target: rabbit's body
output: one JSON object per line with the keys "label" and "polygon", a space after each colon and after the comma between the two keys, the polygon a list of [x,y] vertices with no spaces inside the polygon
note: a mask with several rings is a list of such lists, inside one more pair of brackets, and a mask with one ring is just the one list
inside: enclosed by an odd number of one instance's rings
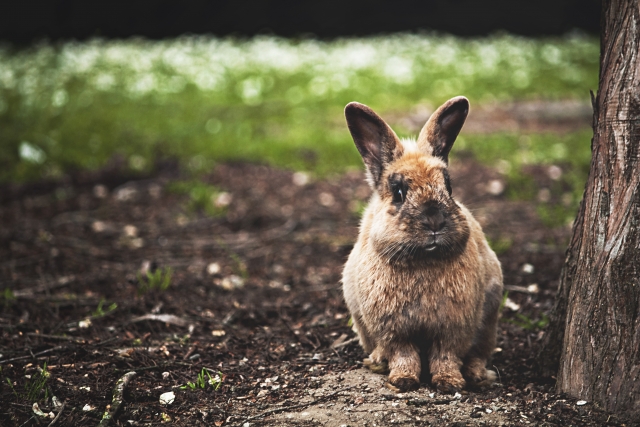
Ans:
{"label": "rabbit's body", "polygon": [[[445,132],[460,111],[460,104],[468,102],[463,98],[454,98],[448,108],[441,107],[427,124],[417,141],[399,140],[387,125],[367,107],[352,103],[346,108],[349,127],[366,164],[374,193],[363,216],[359,237],[347,261],[343,275],[344,296],[363,348],[370,355],[368,363],[377,368],[387,363],[390,370],[389,383],[401,390],[417,388],[423,363],[427,364],[434,384],[439,390],[452,391],[464,388],[465,379],[477,384],[493,381],[493,373],[485,368],[495,346],[497,317],[502,293],[502,276],[499,261],[488,245],[480,226],[467,209],[452,198],[446,164],[448,151],[453,142]],[[444,137],[450,140],[444,151],[433,141]],[[453,134],[454,141],[461,124]],[[439,117],[444,123],[434,123]]]}

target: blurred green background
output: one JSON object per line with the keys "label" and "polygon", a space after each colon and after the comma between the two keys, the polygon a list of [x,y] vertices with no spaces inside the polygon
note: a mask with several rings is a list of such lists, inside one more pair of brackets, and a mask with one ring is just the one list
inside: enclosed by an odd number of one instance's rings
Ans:
{"label": "blurred green background", "polygon": [[[132,171],[150,172],[160,158],[178,158],[185,172],[196,175],[211,170],[218,161],[241,160],[263,162],[295,170],[303,170],[322,177],[363,165],[344,124],[343,106],[354,99],[370,106],[384,117],[405,115],[422,105],[433,108],[454,95],[466,95],[475,106],[525,100],[588,100],[588,90],[597,90],[599,47],[596,37],[575,34],[562,37],[528,38],[506,35],[468,39],[439,35],[400,34],[324,41],[260,36],[244,40],[206,36],[187,36],[163,41],[94,39],[82,42],[41,43],[22,48],[0,47],[0,182],[22,182],[40,179],[57,179],[71,171],[99,169],[118,155]],[[573,216],[582,192],[590,158],[590,128],[567,134],[535,133],[525,136],[506,132],[476,134],[463,131],[458,145],[484,163],[506,165],[513,197],[532,197],[526,177],[521,173],[527,165],[567,164],[570,168],[563,178],[572,187],[570,199],[564,203],[571,214],[561,214],[562,218]],[[410,136],[401,121],[395,127],[400,136]]]}

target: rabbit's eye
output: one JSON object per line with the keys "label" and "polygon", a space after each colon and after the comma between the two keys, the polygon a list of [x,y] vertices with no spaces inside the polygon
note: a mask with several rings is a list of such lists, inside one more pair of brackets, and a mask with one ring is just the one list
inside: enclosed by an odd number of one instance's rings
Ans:
{"label": "rabbit's eye", "polygon": [[392,174],[389,178],[388,183],[390,191],[392,195],[392,202],[395,204],[402,204],[406,199],[408,185],[403,176],[399,174]]}
{"label": "rabbit's eye", "polygon": [[403,203],[405,199],[405,195],[404,191],[402,187],[398,185],[392,187],[393,201],[395,203]]}

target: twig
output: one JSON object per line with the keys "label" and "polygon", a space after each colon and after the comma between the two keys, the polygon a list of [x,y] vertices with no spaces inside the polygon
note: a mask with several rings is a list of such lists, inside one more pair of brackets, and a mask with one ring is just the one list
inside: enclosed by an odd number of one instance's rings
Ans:
{"label": "twig", "polygon": [[97,427],[104,427],[108,426],[111,421],[116,415],[122,404],[123,400],[124,390],[127,385],[132,378],[136,375],[136,371],[131,371],[127,373],[117,381],[113,391],[112,403],[108,411],[105,411],[101,420]]}
{"label": "twig", "polygon": [[29,354],[31,355],[17,357],[10,359],[0,360],[0,364],[2,364],[18,360],[27,359],[31,357],[35,358],[35,357],[62,349],[67,348],[64,346],[57,346],[50,349],[45,350],[34,354],[35,353]]}
{"label": "twig", "polygon": [[83,339],[75,337],[62,336],[45,334],[42,334],[30,332],[26,334],[29,336],[43,338],[48,339],[63,340],[68,341],[72,341],[80,344],[84,344],[86,341]]}
{"label": "twig", "polygon": [[[158,365],[144,367],[136,368],[128,368],[131,370],[136,372],[140,372],[150,370],[165,368],[176,365],[189,367],[193,367],[194,365],[193,363],[177,362],[168,362],[170,363],[166,363]],[[121,369],[115,368],[114,371],[116,372],[120,372],[125,370],[126,369]]]}
{"label": "twig", "polygon": [[261,418],[265,416],[293,409],[296,409],[312,405],[331,398],[342,393],[350,390],[356,387],[354,386],[350,386],[342,390],[339,390],[309,402],[294,405],[271,409],[263,412],[259,414],[246,418],[238,424],[241,425],[255,419]]}
{"label": "twig", "polygon": [[19,427],[23,427],[24,426],[32,420],[35,419],[37,419],[36,416],[32,416],[32,417],[28,419],[25,423],[24,423]]}
{"label": "twig", "polygon": [[538,293],[536,292],[531,290],[527,287],[515,285],[504,285],[504,289],[505,289],[512,292],[518,292],[532,294]]}
{"label": "twig", "polygon": [[112,342],[120,340],[121,338],[117,336],[97,343],[95,343],[92,345],[99,346],[100,346],[108,344]]}
{"label": "twig", "polygon": [[61,415],[65,407],[66,403],[66,401],[64,401],[61,406],[58,413],[48,426],[49,427],[51,427],[57,422]]}
{"label": "twig", "polygon": [[356,338],[352,338],[341,343],[339,343],[331,347],[334,349],[340,348],[346,346],[350,344],[358,341],[358,337],[354,337]]}
{"label": "twig", "polygon": [[175,325],[180,326],[188,326],[188,320],[179,317],[175,315],[169,314],[154,314],[150,313],[145,315],[136,317],[128,321],[132,323],[138,322],[146,320],[151,320],[158,321]]}
{"label": "twig", "polygon": [[70,275],[72,276],[65,276],[61,277],[54,281],[50,281],[42,283],[39,285],[29,288],[17,290],[13,291],[13,295],[17,298],[25,298],[33,296],[35,293],[55,289],[66,286],[72,283],[76,280],[76,276]]}

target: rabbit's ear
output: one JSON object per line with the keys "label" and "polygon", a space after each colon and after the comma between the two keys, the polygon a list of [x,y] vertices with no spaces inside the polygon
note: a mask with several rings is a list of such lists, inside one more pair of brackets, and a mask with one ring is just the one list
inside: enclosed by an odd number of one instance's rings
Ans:
{"label": "rabbit's ear", "polygon": [[392,161],[399,154],[397,150],[401,150],[401,145],[398,138],[392,129],[387,125],[383,119],[367,106],[356,102],[352,102],[347,105],[345,109],[345,115],[348,127],[356,146],[364,161],[370,174],[370,177],[374,186],[378,184],[386,165]]}
{"label": "rabbit's ear", "polygon": [[417,144],[424,151],[429,152],[433,155],[442,159],[448,164],[448,155],[466,119],[469,109],[469,103],[468,99],[462,96],[458,96],[451,99],[446,102],[433,113],[419,134]]}

